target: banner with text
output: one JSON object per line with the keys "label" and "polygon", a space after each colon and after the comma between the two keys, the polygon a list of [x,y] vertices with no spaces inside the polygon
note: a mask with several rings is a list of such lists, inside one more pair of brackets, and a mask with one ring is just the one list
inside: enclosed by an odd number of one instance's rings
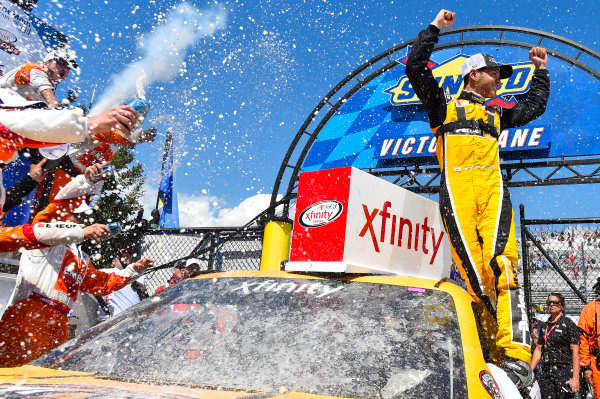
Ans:
{"label": "banner with text", "polygon": [[[409,48],[399,60],[399,65],[382,74],[352,95],[325,124],[304,160],[302,171],[309,171],[351,166],[362,169],[371,168],[436,164],[435,152],[436,140],[429,126],[427,113],[415,93],[406,76],[405,67]],[[549,57],[548,68],[550,72],[551,88],[550,98],[545,114],[523,127],[503,130],[499,138],[501,156],[502,160],[539,159],[568,156],[600,155],[600,103],[599,99],[600,82],[591,75],[559,59]],[[529,90],[535,66],[528,60],[528,50],[496,45],[479,45],[465,48],[452,48],[434,52],[430,61],[430,67],[439,85],[455,98],[462,91],[463,83],[459,68],[470,55],[482,52],[492,54],[499,62],[513,65],[514,72],[511,77],[502,81],[497,98],[489,99],[488,103],[510,109],[525,100]]]}

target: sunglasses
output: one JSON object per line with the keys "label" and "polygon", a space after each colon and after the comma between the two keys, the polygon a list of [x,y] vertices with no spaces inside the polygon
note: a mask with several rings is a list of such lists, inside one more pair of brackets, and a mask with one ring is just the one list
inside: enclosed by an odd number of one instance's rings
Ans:
{"label": "sunglasses", "polygon": [[62,59],[57,59],[55,60],[56,64],[57,64],[64,67],[69,67],[70,69],[70,65],[69,62]]}
{"label": "sunglasses", "polygon": [[561,301],[554,301],[550,300],[546,302],[547,306],[553,306],[551,305],[558,306],[562,305]]}

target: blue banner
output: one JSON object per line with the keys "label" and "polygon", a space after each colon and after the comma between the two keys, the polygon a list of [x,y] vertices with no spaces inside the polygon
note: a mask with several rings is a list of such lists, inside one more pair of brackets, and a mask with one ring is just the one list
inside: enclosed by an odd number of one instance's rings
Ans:
{"label": "blue banner", "polygon": [[[350,166],[363,169],[374,168],[436,164],[435,152],[436,140],[429,127],[427,113],[415,94],[405,74],[405,64],[410,48],[398,59],[399,65],[382,74],[352,95],[332,117],[327,121],[305,159],[302,170],[308,171]],[[551,82],[550,99],[545,113],[539,118],[521,128],[502,130],[499,140],[501,160],[536,159],[553,158],[565,156],[583,156],[600,154],[600,82],[591,75],[563,61],[549,56],[548,66]],[[466,48],[455,48],[434,52],[429,65],[437,81],[452,97],[458,97],[463,85],[459,67],[467,58],[476,53],[490,53],[501,63],[512,64],[514,71],[513,75],[502,82],[496,98],[488,100],[489,104],[509,108],[526,99],[535,66],[529,61],[527,49],[487,45],[479,45]]]}
{"label": "blue banner", "polygon": [[163,164],[162,175],[158,195],[158,208],[160,216],[158,227],[163,228],[175,228],[179,227],[178,208],[176,193],[174,189],[174,175],[173,152],[173,141],[171,136],[170,139],[170,144],[168,141],[169,149],[168,154]]}
{"label": "blue banner", "polygon": [[[16,226],[29,223],[30,218],[36,191],[34,188],[22,201],[21,204],[10,210],[2,219],[2,223],[8,226]],[[18,159],[13,162],[9,163],[3,171],[3,179],[4,187],[8,190],[28,175],[31,164],[28,157],[21,155]]]}

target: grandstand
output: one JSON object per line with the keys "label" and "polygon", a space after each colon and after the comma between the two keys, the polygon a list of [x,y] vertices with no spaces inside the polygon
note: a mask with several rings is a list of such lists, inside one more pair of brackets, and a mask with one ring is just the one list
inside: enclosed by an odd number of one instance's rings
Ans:
{"label": "grandstand", "polygon": [[536,239],[559,269],[557,271],[551,263],[531,241],[528,244],[529,251],[527,255],[529,278],[530,283],[528,289],[531,305],[540,307],[543,314],[547,312],[545,304],[549,292],[558,292],[564,295],[567,303],[566,314],[578,316],[585,303],[595,298],[593,287],[600,273],[600,234],[596,225],[588,224],[580,224],[578,225],[542,225],[536,226],[529,231],[536,237]]}

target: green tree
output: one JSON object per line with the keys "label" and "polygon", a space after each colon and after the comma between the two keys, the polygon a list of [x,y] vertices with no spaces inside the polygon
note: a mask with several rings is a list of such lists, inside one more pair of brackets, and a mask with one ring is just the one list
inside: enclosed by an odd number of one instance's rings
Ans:
{"label": "green tree", "polygon": [[[116,153],[111,163],[115,167],[117,176],[109,175],[104,184],[102,192],[102,202],[99,212],[100,216],[98,222],[102,223],[119,222],[123,230],[134,228],[139,213],[143,211],[143,207],[140,202],[143,192],[142,187],[145,180],[145,173],[141,164],[129,165],[134,159],[133,146],[122,146]],[[126,234],[121,234],[99,244],[87,241],[84,245],[84,250],[91,255],[97,268],[111,267],[111,261],[120,248],[133,246],[131,242],[127,242]]]}

